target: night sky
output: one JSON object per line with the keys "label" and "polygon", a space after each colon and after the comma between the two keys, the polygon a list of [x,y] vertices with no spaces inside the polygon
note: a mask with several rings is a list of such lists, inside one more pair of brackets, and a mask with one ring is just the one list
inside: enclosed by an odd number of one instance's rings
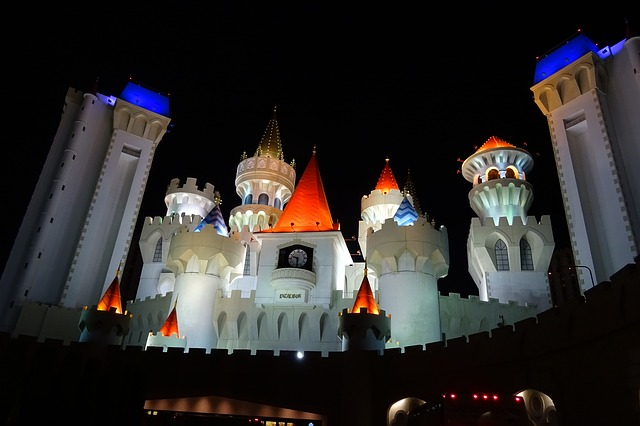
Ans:
{"label": "night sky", "polygon": [[[68,86],[87,91],[98,77],[98,92],[117,97],[130,79],[170,96],[172,128],[158,146],[139,218],[165,215],[164,194],[171,179],[196,178],[200,187],[209,181],[221,194],[224,219],[241,202],[234,189],[235,170],[243,151],[253,156],[275,106],[286,162],[296,159],[299,178],[316,146],[318,164],[334,221],[339,221],[346,238],[357,234],[361,198],[373,189],[387,158],[401,189],[410,170],[422,211],[449,230],[450,275],[438,282],[442,292],[478,293],[467,272],[466,241],[473,212],[467,202],[471,184],[457,172],[463,161],[493,135],[530,152],[534,157],[534,169],[526,176],[535,189],[531,216],[551,215],[557,248],[569,245],[558,181],[546,119],[535,104],[531,90],[536,60],[580,31],[601,47],[617,43],[626,36],[625,17],[634,27],[638,18],[607,3],[608,9],[571,17],[572,11],[523,12],[495,7],[491,1],[460,16],[460,6],[443,6],[444,12],[426,12],[424,4],[360,7],[338,3],[280,5],[279,1],[251,5],[163,8],[158,4],[116,6],[116,2],[100,13],[79,12],[74,6],[56,10],[57,19],[35,18],[19,12],[12,18],[23,22],[19,32],[5,35],[11,84],[5,103],[5,144],[4,191],[5,221],[2,230],[2,268],[55,134]],[[25,37],[32,31],[39,37]]]}

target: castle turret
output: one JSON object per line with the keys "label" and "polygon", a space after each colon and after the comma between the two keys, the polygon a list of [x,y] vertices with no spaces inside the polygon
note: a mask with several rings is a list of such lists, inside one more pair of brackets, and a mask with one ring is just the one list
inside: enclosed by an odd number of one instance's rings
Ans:
{"label": "castle turret", "polygon": [[[232,233],[241,233],[246,226],[246,232],[255,232],[268,229],[276,223],[281,214],[285,204],[289,201],[295,186],[296,173],[294,160],[290,165],[285,162],[281,142],[275,107],[273,113],[260,143],[253,157],[247,158],[245,153],[237,168],[235,183],[237,193],[243,204],[231,210],[229,223]],[[239,239],[250,242],[250,235],[240,235]]]}
{"label": "castle turret", "polygon": [[363,257],[367,256],[367,234],[379,230],[386,219],[392,218],[396,212],[404,196],[398,185],[392,170],[389,164],[389,158],[386,158],[385,163],[380,175],[376,186],[369,195],[363,196],[361,200],[361,220],[359,223],[359,234],[358,239]]}
{"label": "castle turret", "polygon": [[165,353],[169,347],[174,348],[181,348],[185,350],[187,342],[185,335],[181,336],[179,330],[177,310],[177,301],[176,299],[172,310],[166,319],[163,325],[157,333],[150,332],[146,344],[145,349],[149,347],[161,347]]}
{"label": "castle turret", "polygon": [[363,208],[367,211],[362,214],[361,228],[366,223],[372,224],[366,233],[366,260],[378,279],[379,299],[380,304],[393,314],[394,324],[387,348],[402,347],[441,340],[439,301],[437,280],[448,274],[449,264],[448,233],[444,226],[437,229],[423,216],[418,215],[408,197],[400,193],[387,159],[385,167],[376,187],[369,197],[363,199]]}
{"label": "castle turret", "polygon": [[182,333],[189,337],[187,347],[208,348],[216,347],[217,337],[216,325],[218,320],[214,316],[215,300],[220,297],[220,291],[225,291],[233,279],[241,275],[245,253],[245,248],[241,242],[219,235],[213,226],[207,225],[199,232],[191,232],[187,226],[180,228],[172,239],[167,260],[167,266],[175,275],[175,285],[173,293],[174,302],[181,313],[180,321]]}
{"label": "castle turret", "polygon": [[549,216],[543,216],[538,224],[535,217],[526,216],[533,199],[533,186],[526,181],[526,174],[533,168],[533,159],[528,152],[492,135],[473,155],[463,162],[462,173],[466,180],[472,183],[473,187],[469,194],[470,206],[479,217],[472,219],[467,246],[469,271],[479,290],[480,299],[486,301],[493,297],[503,303],[511,301],[536,305],[541,310],[547,309],[551,303],[547,272],[555,244]]}
{"label": "castle turret", "polygon": [[365,266],[364,277],[350,313],[346,307],[340,315],[338,334],[342,340],[342,351],[367,350],[374,350],[383,355],[387,340],[391,339],[391,316],[387,316],[385,311],[380,309],[377,304],[367,277],[367,270]]}
{"label": "castle turret", "polygon": [[166,195],[164,199],[167,210],[165,217],[145,218],[139,241],[139,246],[143,262],[136,298],[141,299],[172,291],[175,281],[175,276],[166,268],[166,261],[172,236],[180,228],[184,226],[191,230],[195,230],[203,220],[221,201],[220,194],[211,183],[206,183],[203,189],[198,188],[196,179],[188,177],[182,186],[180,179],[173,178],[167,188]]}
{"label": "castle turret", "polygon": [[88,342],[109,345],[122,345],[124,338],[129,331],[132,316],[123,310],[121,301],[119,277],[119,268],[116,275],[102,297],[98,304],[91,307],[85,306],[80,316],[80,320],[78,325],[81,331],[79,342]]}

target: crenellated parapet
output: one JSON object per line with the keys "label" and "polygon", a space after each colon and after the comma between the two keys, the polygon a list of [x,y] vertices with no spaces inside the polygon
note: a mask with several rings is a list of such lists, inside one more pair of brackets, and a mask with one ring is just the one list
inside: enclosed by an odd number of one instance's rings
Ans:
{"label": "crenellated parapet", "polygon": [[166,263],[167,268],[177,275],[187,273],[207,274],[222,278],[230,283],[234,278],[242,275],[246,248],[241,242],[218,234],[214,227],[206,226],[199,232],[193,232],[187,227],[183,226],[177,230],[172,239]]}
{"label": "crenellated parapet", "polygon": [[[507,217],[500,217],[495,224],[494,221],[487,221],[483,223],[480,218],[475,217],[471,219],[469,239],[469,244],[473,247],[480,245],[484,245],[493,250],[496,240],[498,236],[504,239],[507,246],[517,246],[522,238],[526,237],[532,247],[543,247],[550,246],[552,250],[555,245],[551,220],[549,215],[542,215],[539,220],[534,216],[527,216],[525,221],[519,217],[514,217],[511,223]],[[491,238],[494,234],[496,238]]]}
{"label": "crenellated parapet", "polygon": [[367,241],[367,258],[368,266],[376,271],[378,276],[400,271],[413,271],[428,274],[438,278],[448,275],[449,260],[448,230],[443,226],[437,229],[432,226],[425,217],[419,217],[413,226],[398,226],[393,219],[387,219],[379,230],[368,236]]}
{"label": "crenellated parapet", "polygon": [[144,220],[139,239],[139,245],[142,256],[145,263],[149,263],[153,262],[153,258],[156,251],[156,246],[161,238],[162,239],[163,253],[168,250],[173,235],[181,228],[185,227],[191,230],[195,229],[202,220],[201,215],[189,215],[184,214],[180,215],[172,215],[163,217],[157,216],[152,218],[148,217]]}
{"label": "crenellated parapet", "polygon": [[171,181],[167,189],[164,201],[167,208],[166,216],[177,215],[197,215],[204,217],[212,210],[215,205],[221,203],[221,197],[218,191],[214,191],[214,186],[207,182],[202,190],[197,185],[197,180],[194,178],[187,178],[184,185],[180,185],[180,179],[174,178]]}
{"label": "crenellated parapet", "polygon": [[537,307],[532,305],[513,301],[502,303],[497,299],[491,298],[485,302],[475,295],[470,295],[466,298],[461,298],[459,293],[450,293],[446,295],[440,294],[439,299],[441,330],[450,339],[490,330],[495,327],[507,325],[537,316],[538,311]]}

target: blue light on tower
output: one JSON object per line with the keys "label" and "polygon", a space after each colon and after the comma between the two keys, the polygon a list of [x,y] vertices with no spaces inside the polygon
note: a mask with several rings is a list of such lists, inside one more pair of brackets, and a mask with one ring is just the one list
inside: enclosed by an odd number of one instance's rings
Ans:
{"label": "blue light on tower", "polygon": [[141,107],[145,109],[167,117],[169,116],[169,100],[167,96],[155,92],[130,81],[122,92],[120,98],[130,103]]}

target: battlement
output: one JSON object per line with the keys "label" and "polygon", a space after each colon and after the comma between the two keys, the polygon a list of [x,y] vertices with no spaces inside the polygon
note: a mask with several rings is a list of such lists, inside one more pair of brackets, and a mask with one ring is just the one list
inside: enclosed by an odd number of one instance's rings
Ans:
{"label": "battlement", "polygon": [[[397,358],[400,363],[404,357],[408,362],[420,353],[422,365],[446,365],[455,362],[458,369],[469,363],[474,365],[482,358],[495,359],[496,353],[501,353],[501,363],[513,362],[518,364],[550,354],[582,347],[592,341],[601,342],[601,338],[617,330],[636,330],[629,326],[640,321],[640,271],[637,264],[630,264],[611,277],[611,281],[602,282],[585,292],[585,299],[550,309],[530,318],[500,327],[492,328],[490,332],[481,332],[443,341],[407,347],[403,353],[399,348],[387,349],[379,356]],[[260,350],[253,353],[248,349],[213,349],[208,352],[201,348],[190,348],[188,357],[195,362],[204,358],[245,359],[250,356],[258,362],[266,357],[295,358],[297,351],[284,351]],[[55,346],[69,346],[69,342],[54,339],[38,342],[36,338],[28,335],[11,336],[7,333],[0,333],[0,346],[6,351],[17,350],[22,351],[25,344],[43,344],[50,349]],[[326,358],[342,360],[348,354],[344,352],[332,352],[304,351],[304,357],[312,359]],[[141,349],[138,345],[114,348],[129,352],[139,354]],[[468,300],[473,304],[481,301],[471,295]],[[448,297],[462,299],[458,293],[453,293]],[[76,350],[81,350],[84,344],[73,344]],[[480,303],[493,304],[498,302],[490,301]],[[468,357],[470,349],[475,357]],[[137,354],[134,359],[143,360]],[[146,361],[140,361],[147,366]]]}
{"label": "battlement", "polygon": [[151,226],[156,227],[164,225],[174,225],[176,224],[181,225],[183,224],[188,225],[195,224],[195,225],[199,224],[203,217],[199,215],[195,215],[181,214],[182,215],[159,216],[149,217],[145,217],[143,225],[145,227]]}
{"label": "battlement", "polygon": [[440,291],[439,296],[441,300],[441,303],[446,302],[447,298],[457,304],[459,303],[463,303],[486,305],[497,305],[502,306],[521,307],[529,309],[536,309],[535,305],[528,304],[524,303],[520,303],[516,301],[509,301],[505,303],[500,302],[499,299],[491,298],[487,301],[481,300],[479,296],[475,295],[469,295],[465,298],[461,297],[460,293],[451,292],[447,295],[443,295]]}
{"label": "battlement", "polygon": [[181,182],[179,178],[175,178],[171,180],[167,188],[166,194],[180,193],[184,192],[198,195],[209,199],[216,202],[216,197],[220,198],[218,193],[214,191],[214,186],[207,182],[202,190],[197,186],[197,179],[188,177],[184,185],[180,186]]}
{"label": "battlement", "polygon": [[164,299],[168,297],[171,298],[173,293],[169,291],[166,295],[158,294],[157,294],[153,296],[148,296],[144,298],[139,298],[126,301],[126,307],[130,304],[135,304],[144,302],[157,301]]}

